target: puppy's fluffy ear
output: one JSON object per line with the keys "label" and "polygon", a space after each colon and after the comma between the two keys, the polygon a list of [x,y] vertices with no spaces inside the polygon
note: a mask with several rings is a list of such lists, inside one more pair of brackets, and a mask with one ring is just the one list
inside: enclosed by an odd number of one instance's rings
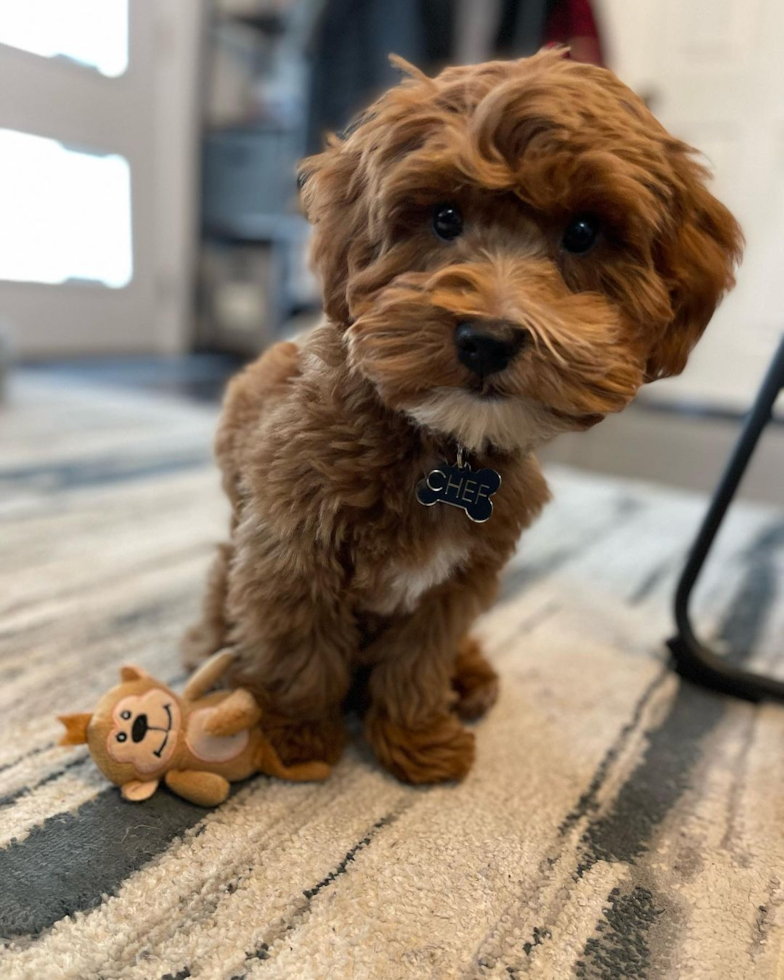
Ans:
{"label": "puppy's fluffy ear", "polygon": [[[403,120],[417,117],[423,90],[437,90],[436,82],[399,56],[392,55],[389,62],[404,75],[403,80],[360,115],[340,134],[329,137],[324,151],[302,161],[298,170],[298,185],[305,214],[314,227],[312,250],[313,265],[322,277],[324,306],[327,317],[339,324],[348,324],[351,319],[348,291],[350,277],[369,266],[376,254],[379,243],[372,241],[371,218],[378,208],[378,178],[387,164],[404,154],[409,143],[419,141],[420,132],[398,137],[399,129],[393,128]],[[395,140],[389,140],[390,131],[396,134]]]}
{"label": "puppy's fluffy ear", "polygon": [[648,380],[679,374],[685,366],[690,352],[699,339],[724,294],[734,285],[734,267],[742,254],[743,240],[740,228],[732,215],[705,187],[709,172],[690,157],[690,148],[675,142],[672,150],[677,182],[672,210],[673,224],[662,236],[657,257],[659,270],[669,288],[673,319],[654,343],[649,355],[646,374]]}
{"label": "puppy's fluffy ear", "polygon": [[367,217],[358,173],[360,157],[349,141],[333,135],[323,152],[302,161],[298,173],[298,182],[305,215],[314,227],[311,251],[312,263],[322,279],[324,310],[333,322],[344,324],[349,321],[347,290],[350,265],[361,269],[368,259],[360,254],[367,245]]}

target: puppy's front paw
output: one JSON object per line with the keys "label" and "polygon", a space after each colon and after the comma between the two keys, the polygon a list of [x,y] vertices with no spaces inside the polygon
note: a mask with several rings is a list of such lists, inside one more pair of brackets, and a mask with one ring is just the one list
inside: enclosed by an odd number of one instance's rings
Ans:
{"label": "puppy's front paw", "polygon": [[297,722],[265,714],[262,724],[265,733],[274,746],[282,762],[288,766],[310,762],[316,760],[333,765],[339,761],[345,745],[346,737],[344,726],[340,718],[334,718]]}
{"label": "puppy's front paw", "polygon": [[370,712],[366,720],[365,734],[379,761],[394,775],[402,781],[417,784],[426,784],[462,780],[471,769],[475,755],[474,735],[463,728],[453,715],[445,715],[420,728],[405,728],[395,724],[382,712],[375,709]]}

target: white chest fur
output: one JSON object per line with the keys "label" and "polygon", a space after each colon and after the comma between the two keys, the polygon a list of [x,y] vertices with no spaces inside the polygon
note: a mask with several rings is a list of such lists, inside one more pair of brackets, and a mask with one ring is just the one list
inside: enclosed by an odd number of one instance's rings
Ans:
{"label": "white chest fur", "polygon": [[444,544],[431,554],[430,559],[415,566],[406,566],[394,563],[382,579],[380,587],[367,606],[368,610],[383,615],[395,613],[411,612],[416,606],[422,595],[435,586],[443,582],[466,561],[469,553],[467,547],[451,544]]}

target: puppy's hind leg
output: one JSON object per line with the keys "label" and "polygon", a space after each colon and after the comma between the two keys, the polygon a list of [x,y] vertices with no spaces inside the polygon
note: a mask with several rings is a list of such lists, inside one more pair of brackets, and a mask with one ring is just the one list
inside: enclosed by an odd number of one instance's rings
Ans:
{"label": "puppy's hind leg", "polygon": [[[282,342],[274,345],[229,382],[215,444],[216,457],[222,472],[224,487],[233,509],[231,525],[232,539],[241,514],[242,504],[239,486],[243,463],[247,452],[247,441],[251,439],[267,405],[281,399],[291,381],[299,373],[299,349],[295,343]],[[232,544],[218,545],[218,552],[208,575],[201,620],[188,631],[181,644],[182,661],[188,667],[195,667],[226,644],[228,627],[225,610],[228,588],[229,566],[233,553]]]}
{"label": "puppy's hind leg", "polygon": [[188,629],[181,642],[181,658],[184,665],[189,668],[194,668],[225,645],[228,627],[225,615],[225,608],[228,585],[228,569],[232,551],[231,544],[220,544],[209,572],[202,604],[202,618]]}

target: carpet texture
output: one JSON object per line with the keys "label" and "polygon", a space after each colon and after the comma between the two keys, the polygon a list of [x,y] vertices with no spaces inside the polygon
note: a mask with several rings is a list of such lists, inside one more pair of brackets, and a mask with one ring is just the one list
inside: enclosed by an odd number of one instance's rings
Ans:
{"label": "carpet texture", "polygon": [[[687,495],[558,470],[549,474],[556,497],[506,573],[502,598],[479,628],[504,683],[500,704],[476,729],[479,755],[472,775],[458,787],[408,788],[381,772],[361,745],[353,745],[326,785],[289,785],[259,777],[237,787],[225,806],[206,812],[162,791],[144,805],[127,804],[99,775],[83,749],[59,749],[56,713],[90,709],[124,662],[135,662],[177,686],[185,680],[175,652],[181,631],[195,615],[212,545],[223,536],[227,515],[210,455],[214,408],[21,375],[0,419],[0,978],[366,978],[374,980],[413,978],[689,978],[711,980],[784,977],[784,708],[735,702],[681,683],[667,668],[663,642],[670,629],[670,597],[682,558],[705,504]],[[784,637],[784,515],[759,507],[738,506],[723,533],[697,599],[700,630],[752,665],[776,666]]]}

